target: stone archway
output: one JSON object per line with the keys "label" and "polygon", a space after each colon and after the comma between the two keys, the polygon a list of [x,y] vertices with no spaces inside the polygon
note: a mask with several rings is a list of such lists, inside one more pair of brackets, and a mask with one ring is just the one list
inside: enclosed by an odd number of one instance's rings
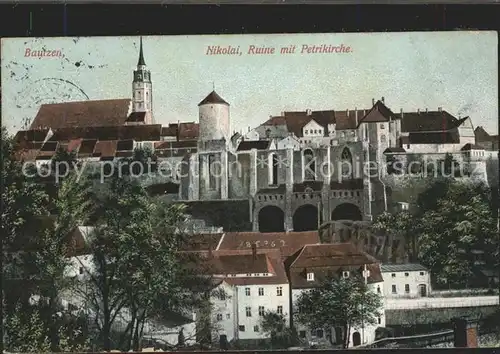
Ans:
{"label": "stone archway", "polygon": [[279,207],[273,206],[266,206],[259,210],[258,217],[259,231],[264,233],[269,232],[285,232],[284,225],[284,212]]}
{"label": "stone archway", "polygon": [[331,217],[331,221],[342,220],[362,221],[362,214],[360,210],[356,205],[349,203],[342,203],[335,208],[332,213]]}
{"label": "stone archway", "polygon": [[309,231],[318,230],[318,208],[311,204],[306,204],[297,208],[293,216],[293,229],[295,232],[304,231]]}

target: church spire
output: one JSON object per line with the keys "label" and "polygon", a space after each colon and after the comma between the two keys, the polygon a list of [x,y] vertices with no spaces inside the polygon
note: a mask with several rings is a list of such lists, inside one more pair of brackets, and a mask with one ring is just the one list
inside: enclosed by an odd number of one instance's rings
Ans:
{"label": "church spire", "polygon": [[140,38],[140,49],[138,62],[138,66],[146,66],[143,54],[143,48],[142,39],[142,35]]}

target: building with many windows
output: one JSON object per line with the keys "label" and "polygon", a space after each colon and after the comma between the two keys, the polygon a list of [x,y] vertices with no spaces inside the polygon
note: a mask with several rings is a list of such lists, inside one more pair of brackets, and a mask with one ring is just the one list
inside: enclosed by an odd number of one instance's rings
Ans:
{"label": "building with many windows", "polygon": [[[180,200],[199,208],[205,203],[220,201],[220,210],[240,210],[232,219],[241,219],[241,223],[228,229],[217,216],[203,215],[206,228],[224,226],[225,231],[251,231],[272,232],[317,230],[320,224],[345,220],[370,222],[375,216],[392,207],[390,194],[384,181],[388,163],[406,163],[411,159],[443,160],[446,153],[452,154],[455,159],[473,166],[474,176],[486,179],[486,160],[497,155],[486,151],[494,147],[493,138],[482,134],[483,143],[478,144],[471,117],[455,117],[440,106],[437,110],[419,109],[409,112],[391,110],[383,97],[361,108],[291,111],[272,116],[248,132],[236,132],[231,123],[230,104],[214,91],[205,96],[201,92],[198,105],[199,114],[189,122],[178,122],[163,126],[156,122],[169,117],[156,117],[153,111],[153,76],[147,67],[141,39],[139,58],[133,77],[131,98],[42,104],[29,129],[16,135],[21,158],[41,166],[48,163],[59,148],[76,152],[78,159],[97,164],[133,156],[136,148],[151,149],[158,159],[159,170],[156,176],[144,177],[144,183],[159,186],[155,191],[173,200]],[[369,164],[371,173],[365,173]]]}

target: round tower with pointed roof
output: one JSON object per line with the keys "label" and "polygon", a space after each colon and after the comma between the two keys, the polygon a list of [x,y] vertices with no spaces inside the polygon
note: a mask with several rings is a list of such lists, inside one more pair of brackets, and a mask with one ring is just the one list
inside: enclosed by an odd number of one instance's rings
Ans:
{"label": "round tower with pointed roof", "polygon": [[229,104],[217,94],[214,90],[198,104],[199,108],[199,138],[201,141],[220,140],[224,139],[229,142],[230,136],[230,127]]}

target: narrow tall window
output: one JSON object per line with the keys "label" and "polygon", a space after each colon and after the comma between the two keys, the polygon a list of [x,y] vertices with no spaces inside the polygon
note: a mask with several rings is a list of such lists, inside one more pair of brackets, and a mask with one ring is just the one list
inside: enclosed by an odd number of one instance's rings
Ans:
{"label": "narrow tall window", "polygon": [[410,288],[409,284],[405,284],[405,293],[409,293],[410,292]]}
{"label": "narrow tall window", "polygon": [[269,170],[269,184],[272,185],[278,185],[278,171],[279,161],[278,157],[276,153],[272,153],[269,157],[269,162],[268,166]]}
{"label": "narrow tall window", "polygon": [[349,149],[348,148],[344,148],[341,155],[342,165],[342,178],[351,179],[353,178],[354,174],[354,167],[351,153]]}
{"label": "narrow tall window", "polygon": [[209,155],[208,160],[208,169],[209,189],[215,189],[218,187],[216,186],[217,180],[216,157],[213,155]]}
{"label": "narrow tall window", "polygon": [[282,287],[280,286],[278,287],[277,288],[277,296],[282,296]]}
{"label": "narrow tall window", "polygon": [[281,305],[277,307],[277,313],[281,315],[283,314],[283,305],[282,307]]}
{"label": "narrow tall window", "polygon": [[246,317],[252,317],[251,311],[251,307],[246,307]]}
{"label": "narrow tall window", "polygon": [[303,165],[304,173],[304,179],[307,180],[315,180],[316,178],[316,163],[314,155],[312,149],[308,149],[304,151],[303,155],[304,167]]}

